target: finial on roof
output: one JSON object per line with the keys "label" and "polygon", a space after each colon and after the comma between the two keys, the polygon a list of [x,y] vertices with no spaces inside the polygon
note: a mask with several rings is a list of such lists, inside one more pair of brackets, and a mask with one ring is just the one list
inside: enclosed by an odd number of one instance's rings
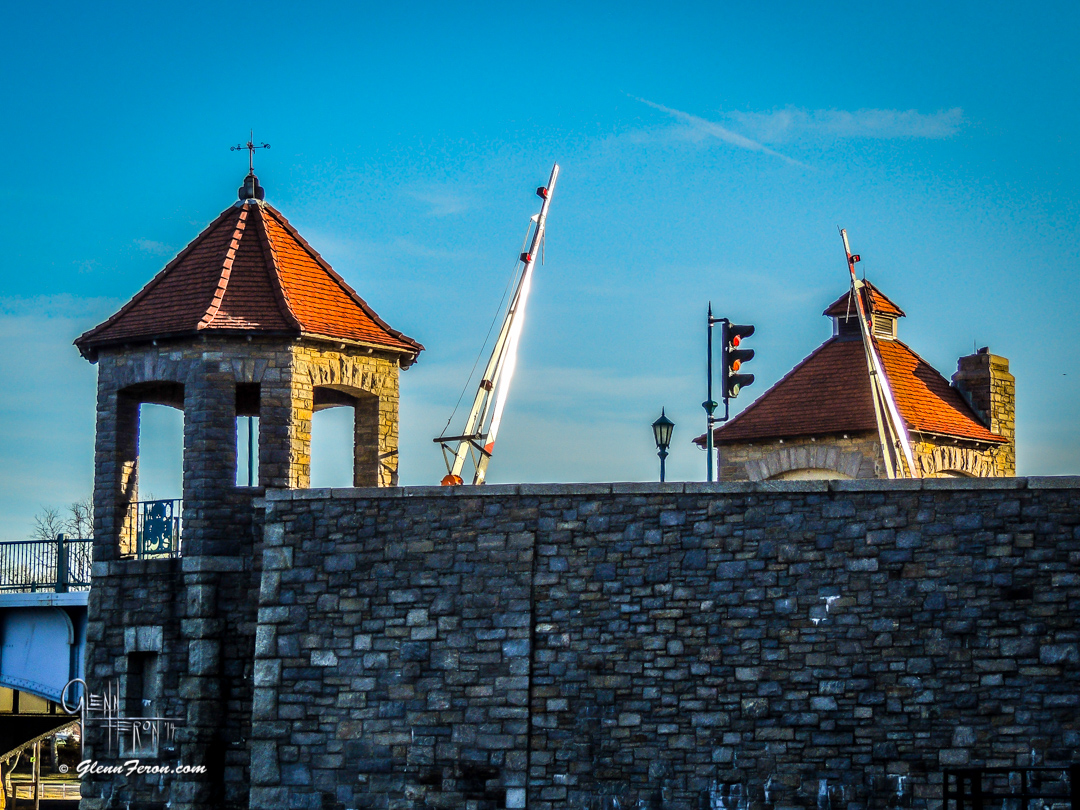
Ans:
{"label": "finial on roof", "polygon": [[263,200],[265,196],[264,188],[259,184],[258,178],[252,172],[245,177],[243,185],[238,190],[238,196],[239,200]]}
{"label": "finial on roof", "polygon": [[270,148],[269,144],[264,142],[257,146],[253,141],[253,131],[249,131],[249,141],[245,144],[240,144],[230,147],[230,151],[249,150],[249,174],[245,178],[243,186],[238,191],[239,200],[253,199],[262,200],[265,196],[264,190],[259,183],[253,169],[253,156],[256,148]]}

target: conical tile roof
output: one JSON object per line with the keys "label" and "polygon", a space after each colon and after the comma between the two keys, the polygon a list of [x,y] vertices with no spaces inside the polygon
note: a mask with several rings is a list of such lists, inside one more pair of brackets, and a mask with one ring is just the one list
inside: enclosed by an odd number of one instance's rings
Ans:
{"label": "conical tile roof", "polygon": [[404,355],[403,364],[411,363],[424,346],[392,328],[332,269],[276,208],[261,200],[244,198],[223,212],[116,314],[74,341],[84,356],[93,361],[100,346],[212,333],[291,335],[346,342],[379,348]]}

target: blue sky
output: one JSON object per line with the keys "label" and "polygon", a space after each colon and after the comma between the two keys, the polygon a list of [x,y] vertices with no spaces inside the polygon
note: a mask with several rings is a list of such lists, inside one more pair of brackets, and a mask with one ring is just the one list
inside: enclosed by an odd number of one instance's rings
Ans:
{"label": "blue sky", "polygon": [[[563,168],[550,216],[545,264],[536,275],[518,368],[489,481],[651,480],[658,467],[649,425],[664,406],[676,425],[668,477],[702,481],[705,458],[689,441],[704,430],[704,312],[710,298],[718,314],[756,324],[756,384],[733,404],[745,406],[829,335],[822,311],[846,286],[838,224],[847,228],[866,274],[907,312],[899,335],[948,377],[976,344],[1008,357],[1017,380],[1018,465],[1020,474],[1080,474],[1080,349],[1077,342],[1080,86],[1078,4],[932,3],[764,3],[741,9],[714,4],[264,4],[21,4],[7,9],[0,37],[0,155],[0,332],[4,386],[0,393],[0,539],[23,537],[41,504],[62,505],[89,493],[92,485],[94,370],[70,345],[73,338],[117,309],[231,201],[246,169],[246,155],[229,152],[251,129],[273,147],[257,155],[257,171],[271,201],[390,324],[428,346],[419,363],[402,375],[402,481],[435,484],[445,471],[435,444],[477,355],[553,160]],[[168,414],[146,414],[144,482],[160,497],[178,487],[177,421]],[[316,446],[316,484],[332,482],[333,441]]]}

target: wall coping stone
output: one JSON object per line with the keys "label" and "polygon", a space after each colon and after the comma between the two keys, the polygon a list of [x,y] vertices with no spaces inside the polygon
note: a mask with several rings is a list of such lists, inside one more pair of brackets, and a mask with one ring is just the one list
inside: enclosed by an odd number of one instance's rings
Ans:
{"label": "wall coping stone", "polygon": [[754,491],[775,492],[791,492],[795,493],[806,492],[827,492],[830,488],[830,480],[819,479],[821,480],[784,480],[755,482]]}
{"label": "wall coping stone", "polygon": [[[865,479],[833,480],[828,481],[830,491],[847,492],[909,491],[917,491],[923,489],[925,483],[932,479],[886,479],[864,478]],[[962,480],[960,479],[936,479],[943,481]]]}
{"label": "wall coping stone", "polygon": [[613,494],[642,494],[646,493],[657,494],[667,494],[671,493],[680,494],[685,493],[687,487],[694,486],[699,482],[616,482],[611,484]]}
{"label": "wall coping stone", "polygon": [[533,496],[577,496],[680,494],[710,494],[723,495],[753,493],[846,492],[935,491],[982,491],[1036,489],[1080,489],[1080,476],[1033,476],[1010,478],[958,478],[819,480],[699,482],[532,483],[450,487],[446,486],[378,487],[292,490],[267,489],[264,504],[276,501],[335,499],[371,499],[441,497],[473,497],[514,495]]}
{"label": "wall coping stone", "polygon": [[1003,478],[987,477],[985,478],[928,478],[922,479],[924,485],[922,488],[928,490],[992,490],[1025,489],[1026,479],[1020,478]]}
{"label": "wall coping stone", "polygon": [[1069,489],[1080,488],[1080,476],[1032,476],[1025,479],[1029,489]]}

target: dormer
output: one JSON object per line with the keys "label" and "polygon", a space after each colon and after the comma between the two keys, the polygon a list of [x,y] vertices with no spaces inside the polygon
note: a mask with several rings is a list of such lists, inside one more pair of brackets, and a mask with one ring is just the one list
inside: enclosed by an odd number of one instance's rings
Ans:
{"label": "dormer", "polygon": [[[893,340],[897,338],[897,321],[906,314],[893,302],[868,281],[864,280],[859,282],[863,295],[863,302],[871,319],[873,335],[881,340]],[[833,319],[833,335],[841,339],[860,339],[861,333],[858,321],[858,308],[849,290],[822,313]]]}

